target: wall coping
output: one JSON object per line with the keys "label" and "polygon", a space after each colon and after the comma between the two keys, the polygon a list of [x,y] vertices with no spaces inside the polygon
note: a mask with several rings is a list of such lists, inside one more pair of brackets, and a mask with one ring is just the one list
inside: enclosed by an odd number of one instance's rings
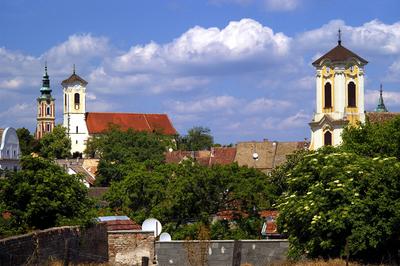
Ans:
{"label": "wall coping", "polygon": [[150,231],[136,230],[115,230],[111,231],[108,231],[108,234],[126,234],[130,233],[139,234],[154,234],[154,231]]}
{"label": "wall coping", "polygon": [[55,227],[49,228],[42,230],[37,230],[24,234],[12,236],[6,238],[0,239],[0,242],[8,241],[9,240],[21,238],[26,237],[33,235],[38,234],[49,232],[66,229],[80,229],[80,227],[78,226],[62,226],[60,227]]}
{"label": "wall coping", "polygon": [[[192,243],[206,242],[219,243],[217,242],[225,243],[229,243],[237,241],[235,240],[174,240],[170,241],[156,241],[156,243],[169,243],[174,244],[172,243],[177,243],[194,242]],[[288,242],[288,239],[269,239],[255,240],[247,239],[245,240],[236,240],[240,242],[246,242],[251,243],[253,242],[257,243],[264,242]]]}

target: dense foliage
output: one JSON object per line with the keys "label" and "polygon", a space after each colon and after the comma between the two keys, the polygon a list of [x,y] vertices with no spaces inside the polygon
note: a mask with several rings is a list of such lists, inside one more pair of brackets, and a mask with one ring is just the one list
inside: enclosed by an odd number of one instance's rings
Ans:
{"label": "dense foliage", "polygon": [[367,118],[367,122],[356,127],[349,126],[344,130],[342,135],[343,143],[342,148],[347,151],[353,152],[363,156],[367,156],[371,157],[378,156],[393,156],[400,159],[400,116],[396,117],[383,123],[371,123]]}
{"label": "dense foliage", "polygon": [[47,133],[40,139],[39,143],[38,152],[41,157],[51,159],[58,159],[69,158],[71,155],[71,141],[67,133],[66,128],[61,125],[56,125],[51,133]]}
{"label": "dense foliage", "polygon": [[[250,215],[257,216],[256,210],[270,208],[270,187],[266,181],[266,176],[254,168],[240,167],[236,164],[224,166],[216,166],[209,168],[201,166],[189,160],[179,164],[162,164],[149,166],[142,163],[131,162],[125,166],[125,177],[119,182],[113,182],[106,198],[114,210],[121,210],[139,222],[151,216],[157,217],[164,224],[167,231],[173,234],[174,238],[182,239],[197,231],[188,224],[197,222],[209,226],[210,215],[216,214],[220,210],[239,210]],[[239,216],[237,222],[242,229],[236,235],[244,238],[255,237],[260,233],[260,220],[253,219],[258,224],[248,231],[244,227],[251,227],[252,220],[245,221]],[[215,236],[222,238],[228,238],[232,236],[230,228],[223,224],[218,228],[212,228]],[[220,233],[225,230],[224,234]]]}
{"label": "dense foliage", "polygon": [[214,143],[213,136],[211,135],[211,131],[209,128],[197,126],[190,129],[188,131],[187,135],[182,136],[178,138],[178,148],[181,150],[188,150],[193,151],[204,150],[208,150],[212,147]]}
{"label": "dense foliage", "polygon": [[18,128],[16,131],[19,141],[19,142],[21,153],[24,156],[29,155],[37,149],[38,143],[31,134],[29,130],[25,128]]}
{"label": "dense foliage", "polygon": [[63,225],[82,225],[90,223],[95,214],[92,208],[92,203],[87,196],[87,190],[78,176],[67,174],[58,166],[42,158],[24,157],[21,161],[22,170],[17,172],[10,172],[2,173],[7,177],[0,179],[0,215],[0,237],[35,229],[41,229]]}
{"label": "dense foliage", "polygon": [[96,181],[98,185],[107,186],[113,181],[121,180],[125,173],[124,169],[126,164],[133,162],[148,162],[148,164],[160,164],[164,159],[164,154],[168,148],[175,146],[172,137],[163,135],[156,133],[151,133],[134,131],[130,129],[126,131],[122,131],[117,127],[111,127],[108,131],[101,135],[95,136],[88,140],[88,144],[85,153],[90,157],[96,157],[100,158],[98,169],[98,173]]}
{"label": "dense foliage", "polygon": [[287,191],[283,193],[278,206],[280,211],[279,222],[280,230],[288,235],[291,245],[289,255],[296,258],[305,254],[310,257],[336,257],[348,255],[352,258],[363,259],[369,261],[382,259],[386,256],[397,254],[400,223],[400,164],[396,158],[387,158],[379,157],[371,158],[341,151],[333,148],[326,148],[304,156],[287,175]]}

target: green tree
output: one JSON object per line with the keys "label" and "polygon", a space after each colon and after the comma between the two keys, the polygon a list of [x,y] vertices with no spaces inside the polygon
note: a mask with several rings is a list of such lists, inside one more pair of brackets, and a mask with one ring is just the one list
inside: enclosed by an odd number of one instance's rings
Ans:
{"label": "green tree", "polygon": [[58,159],[67,158],[71,156],[71,141],[66,132],[66,127],[65,129],[62,125],[58,125],[54,127],[53,132],[45,134],[40,140],[39,143],[39,153],[41,157],[52,159]]}
{"label": "green tree", "polygon": [[326,148],[303,157],[293,169],[287,173],[287,191],[281,196],[278,206],[280,213],[278,220],[279,231],[289,236],[290,244],[289,256],[296,258],[305,255],[312,258],[321,257],[329,258],[347,255],[354,259],[361,259],[367,262],[376,261],[380,262],[389,256],[397,256],[397,251],[399,247],[400,207],[400,163],[394,158],[386,158],[380,157],[370,158],[340,151],[333,148]]}
{"label": "green tree", "polygon": [[163,135],[156,133],[149,133],[141,131],[134,131],[130,129],[126,131],[122,131],[117,127],[111,127],[108,131],[101,135],[92,137],[88,142],[87,149],[85,152],[88,155],[99,157],[100,161],[98,167],[98,174],[96,182],[100,185],[105,186],[109,185],[111,181],[120,181],[125,174],[126,164],[133,162],[147,162],[148,165],[158,164],[164,161],[165,156],[164,154],[168,147],[172,147],[174,145],[172,137]]}
{"label": "green tree", "polygon": [[24,128],[18,128],[16,131],[18,138],[22,156],[29,155],[34,151],[35,151],[35,147],[39,144],[37,142],[32,135],[31,135],[29,130],[23,127]]}
{"label": "green tree", "polygon": [[189,150],[193,151],[202,150],[209,150],[213,145],[214,144],[213,137],[209,128],[197,126],[192,128],[188,130],[188,134],[180,138],[179,139],[178,144],[178,148],[182,150]]}
{"label": "green tree", "polygon": [[136,163],[132,162],[125,165],[123,170],[125,174],[121,181],[112,183],[106,197],[112,209],[121,210],[138,222],[142,222],[146,217],[153,216],[161,220],[165,227],[175,237],[181,237],[187,233],[187,237],[191,237],[194,231],[187,227],[190,223],[197,222],[209,226],[210,216],[215,214],[220,210],[236,210],[250,215],[249,224],[239,217],[236,222],[241,229],[236,230],[250,237],[254,237],[258,234],[259,230],[252,231],[248,228],[259,228],[257,211],[271,207],[271,187],[267,181],[266,175],[256,169],[244,167],[240,167],[236,164],[215,166],[211,168],[202,166],[190,160],[186,160],[180,164],[160,164],[150,166],[143,163]]}
{"label": "green tree", "polygon": [[4,236],[14,232],[24,232],[29,230],[49,228],[49,227],[65,225],[83,225],[91,223],[92,219],[95,215],[92,202],[87,195],[87,190],[78,176],[65,173],[63,169],[49,161],[42,158],[33,158],[28,156],[21,159],[21,165],[23,170],[16,172],[7,172],[7,178],[0,179],[0,213],[8,212],[12,215],[8,218],[0,217],[0,235]]}
{"label": "green tree", "polygon": [[365,156],[373,157],[376,156],[393,156],[400,159],[400,116],[399,116],[387,121],[379,123],[371,123],[368,119],[364,124],[360,124],[356,127],[352,126],[345,128],[342,134],[343,143],[342,148],[347,151],[353,152]]}

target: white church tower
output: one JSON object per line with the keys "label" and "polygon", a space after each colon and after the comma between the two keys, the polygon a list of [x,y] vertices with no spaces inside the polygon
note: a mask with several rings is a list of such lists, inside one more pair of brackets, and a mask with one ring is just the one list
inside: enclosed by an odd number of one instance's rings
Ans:
{"label": "white church tower", "polygon": [[364,106],[364,66],[369,62],[342,46],[341,41],[341,33],[339,29],[338,45],[314,62],[313,65],[316,69],[316,109],[312,120],[309,124],[312,132],[310,149],[315,150],[323,146],[328,145],[336,146],[342,143],[341,135],[344,127],[349,124],[356,125],[359,121],[363,123],[365,121]]}
{"label": "white church tower", "polygon": [[86,147],[86,142],[88,138],[88,130],[86,124],[85,118],[86,108],[86,88],[87,82],[75,73],[75,66],[74,66],[72,75],[61,83],[63,88],[64,95],[63,116],[63,126],[67,129],[67,133],[71,140],[71,153],[83,155],[84,151]]}

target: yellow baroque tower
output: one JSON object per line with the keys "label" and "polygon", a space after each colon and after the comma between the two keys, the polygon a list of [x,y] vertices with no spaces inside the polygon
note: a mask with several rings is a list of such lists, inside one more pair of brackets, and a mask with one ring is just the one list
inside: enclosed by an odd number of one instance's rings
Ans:
{"label": "yellow baroque tower", "polygon": [[337,46],[312,63],[316,70],[316,109],[312,120],[309,124],[311,129],[311,140],[310,149],[315,150],[323,146],[328,145],[336,146],[341,144],[342,140],[341,135],[344,127],[349,124],[355,125],[358,121],[365,122],[364,105],[364,66],[369,62],[341,45],[340,29],[339,31],[339,37]]}

